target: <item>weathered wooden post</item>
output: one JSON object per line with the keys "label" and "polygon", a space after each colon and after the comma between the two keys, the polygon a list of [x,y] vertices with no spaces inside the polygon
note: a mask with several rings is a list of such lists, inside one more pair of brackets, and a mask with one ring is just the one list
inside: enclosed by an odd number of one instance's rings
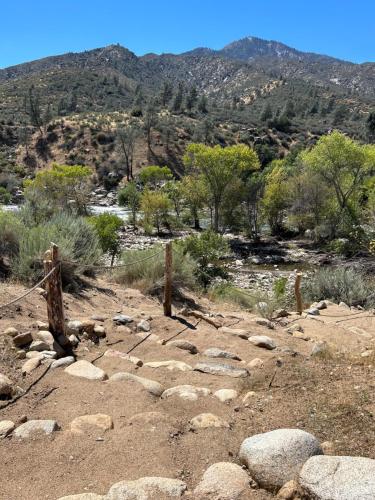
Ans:
{"label": "weathered wooden post", "polygon": [[58,246],[51,242],[51,248],[45,253],[44,266],[45,276],[56,267],[47,280],[45,284],[49,329],[56,340],[62,335],[65,335],[65,327],[63,301],[62,290],[61,269]]}
{"label": "weathered wooden post", "polygon": [[296,273],[295,284],[294,289],[297,307],[297,313],[301,315],[303,311],[303,305],[300,287],[301,285],[302,273],[298,272]]}
{"label": "weathered wooden post", "polygon": [[168,317],[172,317],[172,284],[173,260],[172,243],[170,242],[166,244],[165,255],[165,277],[164,300],[163,305],[164,309],[164,315]]}

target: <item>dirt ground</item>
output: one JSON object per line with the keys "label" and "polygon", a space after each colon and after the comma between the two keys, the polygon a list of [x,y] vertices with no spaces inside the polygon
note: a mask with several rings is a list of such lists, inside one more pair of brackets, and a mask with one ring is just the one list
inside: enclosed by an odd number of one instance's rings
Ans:
{"label": "dirt ground", "polygon": [[[92,360],[110,376],[123,370],[157,381],[167,388],[185,384],[209,388],[212,392],[224,388],[238,390],[239,398],[224,404],[213,396],[201,397],[196,401],[186,401],[176,396],[164,399],[151,395],[141,386],[132,382],[89,381],[68,375],[63,369],[50,370],[28,393],[13,404],[1,409],[6,401],[0,401],[0,420],[19,422],[25,415],[29,419],[55,419],[61,428],[50,437],[43,436],[20,441],[10,436],[0,441],[1,473],[0,500],[54,500],[65,495],[87,492],[105,494],[114,482],[146,476],[159,476],[183,479],[192,492],[209,465],[222,461],[238,462],[239,447],[246,437],[279,428],[300,428],[312,433],[322,441],[332,441],[337,455],[358,455],[375,458],[375,403],[374,356],[362,357],[361,353],[375,347],[375,316],[367,311],[356,311],[331,305],[316,318],[299,317],[294,313],[273,329],[256,324],[252,315],[228,306],[209,303],[205,298],[198,302],[213,314],[220,313],[224,325],[271,337],[278,347],[271,351],[255,346],[246,340],[222,333],[206,322],[180,315],[177,308],[173,318],[163,318],[161,303],[136,291],[122,288],[118,285],[99,280],[79,296],[63,295],[68,319],[88,319],[94,314],[105,315],[106,338],[96,345],[88,341],[82,342],[76,352],[78,359]],[[165,341],[184,329],[176,338],[189,340],[197,346],[199,353],[195,354],[148,339],[131,352],[144,362],[178,360],[193,366],[200,361],[216,361],[242,367],[255,358],[263,359],[264,368],[249,368],[250,376],[244,379],[213,375],[192,371],[171,371],[165,368],[137,367],[121,358],[97,357],[109,348],[125,352],[141,340],[134,332],[114,325],[111,317],[120,311],[138,320],[151,317],[151,332]],[[46,321],[46,306],[42,296],[34,293],[18,304],[0,312],[0,334],[10,325],[24,332],[36,329],[36,320]],[[115,428],[105,432],[93,429],[78,437],[69,431],[69,423],[78,416],[99,413],[111,415]],[[26,389],[47,368],[43,365],[22,379],[20,374],[21,360],[16,360],[7,352],[0,353],[0,372],[6,374]],[[210,412],[230,423],[229,428],[191,429],[189,420],[198,414]],[[208,359],[201,353],[209,347],[217,347],[237,354],[242,361]],[[25,290],[21,286],[0,285],[1,304]],[[297,339],[285,331],[293,323],[301,325],[310,340]],[[321,356],[309,357],[314,343],[325,340],[330,348]],[[268,499],[274,496],[262,490],[252,490],[243,498]],[[256,392],[246,404],[241,400],[248,391]]]}

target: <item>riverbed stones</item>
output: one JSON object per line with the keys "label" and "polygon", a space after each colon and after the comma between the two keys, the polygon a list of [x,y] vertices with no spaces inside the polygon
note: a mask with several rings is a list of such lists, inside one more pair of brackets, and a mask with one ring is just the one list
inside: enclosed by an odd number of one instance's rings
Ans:
{"label": "riverbed stones", "polygon": [[246,377],[250,374],[247,369],[243,368],[234,367],[230,365],[222,363],[200,362],[195,365],[194,370],[200,372],[214,375],[227,376],[235,378],[242,378]]}
{"label": "riverbed stones", "polygon": [[61,367],[65,367],[69,366],[75,362],[75,360],[73,356],[66,356],[68,357],[61,358],[57,360],[53,361],[53,362],[50,367],[52,369],[60,368]]}
{"label": "riverbed stones", "polygon": [[19,333],[17,329],[13,327],[9,327],[4,330],[3,334],[9,336],[13,338],[17,336]]}
{"label": "riverbed stones", "polygon": [[39,330],[33,334],[34,341],[41,341],[48,345],[50,349],[51,347],[52,349],[54,342],[54,338],[52,334],[48,331],[44,330]]}
{"label": "riverbed stones", "polygon": [[106,500],[127,500],[144,500],[161,499],[166,500],[172,498],[181,498],[188,487],[182,480],[159,477],[144,477],[134,481],[122,481],[115,484],[111,487],[106,497]]}
{"label": "riverbed stones", "polygon": [[4,421],[0,421],[0,439],[2,439],[9,435],[13,430],[14,430],[15,426],[14,422],[9,420],[2,420]]}
{"label": "riverbed stones", "polygon": [[102,338],[106,336],[106,331],[104,327],[105,326],[100,325],[96,325],[94,326],[93,335],[97,337]]}
{"label": "riverbed stones", "polygon": [[12,395],[14,386],[13,382],[6,376],[0,373],[0,396],[7,396],[7,397]]}
{"label": "riverbed stones", "polygon": [[29,359],[24,363],[21,369],[21,371],[22,375],[26,375],[32,373],[41,363],[42,358],[43,360],[43,356],[41,357],[37,357]]}
{"label": "riverbed stones", "polygon": [[25,332],[20,334],[19,334],[14,337],[13,338],[13,342],[14,346],[19,347],[23,347],[26,345],[30,344],[33,340],[33,338],[31,332]]}
{"label": "riverbed stones", "polygon": [[148,362],[144,363],[145,368],[146,367],[155,368],[165,368],[171,371],[177,370],[185,372],[186,371],[192,371],[192,366],[191,366],[186,363],[180,361],[172,360],[168,360],[166,361],[162,361]]}
{"label": "riverbed stones", "polygon": [[322,450],[317,439],[312,435],[300,429],[278,429],[265,433],[255,435],[244,440],[241,446],[239,455],[241,462],[246,465],[252,478],[261,486],[267,489],[272,490],[280,488],[287,482],[296,478],[304,463],[312,456],[322,454]]}
{"label": "riverbed stones", "polygon": [[311,307],[307,310],[307,314],[311,316],[316,316],[320,315],[320,310],[315,307]]}
{"label": "riverbed stones", "polygon": [[118,325],[126,325],[131,323],[134,321],[133,318],[127,315],[122,314],[118,314],[112,318],[113,322]]}
{"label": "riverbed stones", "polygon": [[238,394],[236,390],[230,389],[221,389],[216,391],[213,395],[222,402],[226,402],[231,401],[237,398]]}
{"label": "riverbed stones", "polygon": [[322,310],[327,309],[327,302],[323,300],[323,301],[318,302],[315,306],[319,311]]}
{"label": "riverbed stones", "polygon": [[91,415],[86,415],[75,418],[70,424],[70,430],[73,434],[82,435],[86,434],[91,428],[95,428],[96,430],[104,432],[109,430],[113,428],[113,422],[112,418],[108,415],[104,414],[95,414]]}
{"label": "riverbed stones", "polygon": [[97,380],[101,381],[108,378],[106,373],[101,369],[95,366],[91,363],[85,360],[81,360],[76,362],[65,368],[64,372],[68,373],[70,375],[82,378],[89,380]]}
{"label": "riverbed stones", "polygon": [[270,329],[274,329],[274,324],[269,320],[265,318],[259,317],[254,319],[255,323],[261,326],[264,326]]}
{"label": "riverbed stones", "polygon": [[18,427],[13,431],[13,435],[15,438],[24,439],[40,434],[49,435],[58,430],[58,423],[54,420],[31,420],[26,422]]}
{"label": "riverbed stones", "polygon": [[228,462],[220,462],[210,466],[204,473],[201,481],[194,490],[194,497],[198,500],[214,499],[227,500],[235,500],[246,497],[243,497],[249,488],[249,477],[246,472],[238,465]]}
{"label": "riverbed stones", "polygon": [[66,333],[69,335],[73,335],[71,334],[78,335],[81,333],[82,329],[83,326],[81,321],[79,320],[71,320],[67,322],[66,327]]}
{"label": "riverbed stones", "polygon": [[229,428],[229,423],[224,420],[220,417],[211,413],[202,413],[192,418],[190,421],[191,428],[194,430],[210,428],[214,427],[215,428]]}
{"label": "riverbed stones", "polygon": [[246,330],[242,329],[238,329],[226,327],[220,327],[218,330],[219,333],[222,333],[230,335],[241,338],[246,340],[252,335]]}
{"label": "riverbed stones", "polygon": [[48,349],[50,348],[49,344],[42,340],[35,340],[30,344],[29,349],[31,351],[36,351],[38,352],[50,350]]}
{"label": "riverbed stones", "polygon": [[292,334],[296,332],[300,332],[303,333],[304,331],[303,327],[300,324],[296,323],[287,328],[286,331],[287,333]]}
{"label": "riverbed stones", "polygon": [[231,359],[241,361],[240,357],[233,353],[217,348],[212,347],[205,350],[203,353],[204,356],[212,358],[218,358]]}
{"label": "riverbed stones", "polygon": [[303,495],[300,486],[296,480],[292,480],[284,484],[282,488],[278,491],[277,498],[284,500],[293,500],[301,498],[303,498]]}
{"label": "riverbed stones", "polygon": [[163,392],[161,396],[163,400],[164,399],[171,397],[176,395],[185,400],[192,401],[197,401],[200,396],[207,396],[211,394],[210,389],[202,387],[197,387],[190,385],[179,385],[181,386],[176,386],[168,389]]}
{"label": "riverbed stones", "polygon": [[314,456],[307,460],[299,474],[299,482],[306,493],[317,500],[367,500],[375,498],[375,460],[361,457],[339,456],[323,456]]}
{"label": "riverbed stones", "polygon": [[119,358],[120,359],[131,362],[133,364],[139,367],[143,367],[143,361],[140,359],[136,357],[120,351],[112,349],[108,349],[104,354],[105,357]]}
{"label": "riverbed stones", "polygon": [[190,342],[186,340],[177,339],[179,340],[174,340],[167,343],[167,346],[176,347],[180,349],[185,350],[191,353],[192,354],[197,354],[198,350],[196,346]]}
{"label": "riverbed stones", "polygon": [[142,319],[137,325],[137,331],[149,332],[151,330],[151,326],[148,320]]}
{"label": "riverbed stones", "polygon": [[258,358],[254,358],[254,359],[250,361],[247,365],[249,368],[256,369],[262,369],[264,366],[264,362],[262,359]]}
{"label": "riverbed stones", "polygon": [[248,338],[249,342],[258,347],[264,348],[268,350],[272,350],[276,348],[276,343],[270,337],[263,335],[255,335]]}
{"label": "riverbed stones", "polygon": [[141,385],[150,393],[155,396],[161,396],[165,389],[161,384],[153,380],[142,377],[126,372],[118,372],[110,377],[109,382],[129,381],[137,383]]}

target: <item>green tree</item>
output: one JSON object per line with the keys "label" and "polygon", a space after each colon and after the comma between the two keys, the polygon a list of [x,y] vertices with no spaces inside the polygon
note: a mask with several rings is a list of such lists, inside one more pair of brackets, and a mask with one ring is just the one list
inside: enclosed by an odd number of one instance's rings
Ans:
{"label": "green tree", "polygon": [[368,135],[370,142],[375,142],[375,111],[373,111],[369,113],[369,114],[366,121],[366,127]]}
{"label": "green tree", "polygon": [[195,106],[198,99],[198,94],[197,90],[195,86],[193,86],[190,90],[186,98],[186,107],[188,111],[191,111],[194,106]]}
{"label": "green tree", "polygon": [[139,179],[141,183],[145,186],[151,187],[155,189],[160,182],[170,180],[173,178],[173,174],[169,168],[165,166],[164,167],[156,166],[147,166],[149,167],[144,167],[141,171],[139,175]]}
{"label": "green tree", "polygon": [[178,112],[181,111],[183,101],[184,91],[184,86],[182,82],[181,81],[178,85],[178,87],[173,103],[172,109],[174,112]]}
{"label": "green tree", "polygon": [[207,97],[204,95],[202,95],[199,100],[197,106],[199,111],[204,114],[208,113],[208,106]]}
{"label": "green tree", "polygon": [[172,85],[168,82],[164,82],[163,87],[161,93],[161,102],[163,107],[167,106],[171,99],[173,95],[173,90]]}
{"label": "green tree", "polygon": [[261,120],[264,122],[266,122],[271,119],[273,115],[271,106],[269,102],[265,105],[261,115]]}
{"label": "green tree", "polygon": [[207,203],[208,193],[206,185],[202,176],[187,175],[182,178],[181,185],[182,196],[187,207],[190,212],[193,221],[195,230],[200,230],[200,212],[204,207]]}
{"label": "green tree", "polygon": [[146,230],[155,226],[159,235],[162,226],[169,228],[169,212],[171,208],[171,202],[166,194],[159,191],[151,191],[147,189],[142,193],[140,206],[144,216],[144,225]]}
{"label": "green tree", "polygon": [[271,163],[270,170],[265,176],[265,189],[262,203],[264,214],[268,222],[272,234],[275,235],[281,234],[284,228],[283,223],[290,200],[290,194],[288,182],[288,173],[283,160],[275,160]]}
{"label": "green tree", "polygon": [[5,187],[1,186],[0,187],[0,204],[9,204],[11,200],[11,195],[7,189]]}
{"label": "green tree", "polygon": [[181,211],[182,205],[182,194],[181,181],[169,180],[163,187],[163,192],[166,194],[173,204],[177,219],[180,218]]}
{"label": "green tree", "polygon": [[202,144],[190,144],[187,149],[184,158],[184,162],[189,171],[201,176],[205,183],[210,197],[212,199],[214,211],[214,230],[218,233],[220,224],[220,211],[226,192],[235,179],[242,177],[254,170],[258,170],[260,166],[258,158],[255,152],[247,146],[242,144],[231,146],[224,148],[220,146],[209,147]]}
{"label": "green tree", "polygon": [[121,189],[118,195],[118,201],[120,206],[127,206],[130,208],[132,215],[132,222],[134,229],[137,224],[137,214],[139,210],[140,204],[141,194],[138,190],[135,182],[130,182],[122,189]]}
{"label": "green tree", "polygon": [[111,266],[113,266],[115,257],[120,254],[120,244],[121,242],[119,234],[119,230],[123,225],[123,220],[114,214],[104,213],[97,216],[89,217],[88,220],[94,227],[98,236],[103,253],[108,253],[111,257]]}

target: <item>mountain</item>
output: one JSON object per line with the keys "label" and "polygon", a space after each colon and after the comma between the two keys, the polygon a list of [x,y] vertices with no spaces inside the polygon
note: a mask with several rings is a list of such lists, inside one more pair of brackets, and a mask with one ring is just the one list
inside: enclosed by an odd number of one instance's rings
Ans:
{"label": "mountain", "polygon": [[[14,171],[24,165],[27,170],[42,167],[53,161],[86,163],[107,174],[116,170],[121,161],[116,144],[115,129],[131,121],[142,131],[136,154],[139,167],[151,161],[169,165],[177,172],[182,172],[181,157],[188,142],[192,140],[224,145],[242,141],[256,148],[263,164],[275,157],[279,157],[296,147],[306,146],[331,129],[338,128],[356,138],[366,140],[366,120],[369,112],[375,108],[375,63],[355,64],[323,55],[302,52],[278,42],[248,37],[217,50],[198,48],[182,54],[149,54],[139,57],[119,44],[88,51],[49,57],[0,70],[0,185],[2,172]],[[25,106],[31,98],[37,103],[42,117],[50,123],[41,138],[42,127],[31,122]],[[143,135],[150,107],[154,116],[150,144]]]}

